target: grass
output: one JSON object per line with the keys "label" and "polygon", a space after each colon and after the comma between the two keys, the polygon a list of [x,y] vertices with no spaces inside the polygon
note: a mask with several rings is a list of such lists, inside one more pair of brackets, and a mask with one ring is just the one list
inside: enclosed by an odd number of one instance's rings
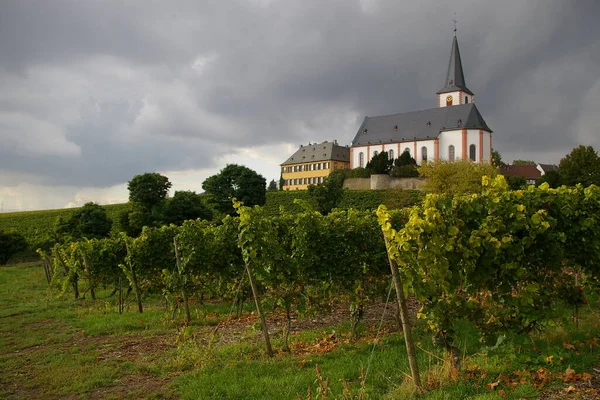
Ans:
{"label": "grass", "polygon": [[[322,382],[327,379],[331,399],[367,398],[372,399],[535,399],[547,388],[559,390],[565,385],[560,379],[569,367],[580,374],[598,367],[600,356],[600,317],[596,300],[582,310],[578,328],[570,319],[570,310],[562,310],[565,317],[543,331],[532,335],[532,342],[519,344],[508,341],[494,349],[482,347],[469,321],[458,324],[456,337],[463,352],[463,370],[454,372],[443,352],[433,347],[430,335],[418,327],[414,333],[418,346],[417,353],[426,391],[417,397],[410,380],[403,337],[400,333],[387,331],[378,338],[375,326],[363,326],[359,340],[350,340],[350,324],[342,319],[326,326],[310,327],[290,335],[292,354],[281,351],[283,344],[279,328],[273,324],[273,346],[278,353],[272,360],[266,357],[251,304],[245,305],[243,319],[228,321],[231,304],[223,303],[192,304],[193,321],[189,326],[182,324],[183,316],[178,313],[173,320],[160,295],[144,297],[144,314],[137,313],[132,297],[124,314],[119,314],[108,290],[98,292],[96,301],[57,296],[58,292],[47,287],[41,266],[34,264],[0,267],[0,398],[41,398],[74,397],[79,398],[286,399],[307,398],[308,388],[318,399],[319,384],[316,370],[319,365]],[[540,385],[539,374],[549,378]]]}

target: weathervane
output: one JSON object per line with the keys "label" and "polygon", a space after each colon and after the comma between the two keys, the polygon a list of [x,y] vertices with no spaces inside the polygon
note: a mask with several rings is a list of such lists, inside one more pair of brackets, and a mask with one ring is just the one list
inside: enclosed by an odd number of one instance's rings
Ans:
{"label": "weathervane", "polygon": [[457,28],[456,26],[457,22],[456,18],[456,14],[454,11],[453,15],[454,13],[454,20],[453,18],[454,26],[454,36],[456,36]]}

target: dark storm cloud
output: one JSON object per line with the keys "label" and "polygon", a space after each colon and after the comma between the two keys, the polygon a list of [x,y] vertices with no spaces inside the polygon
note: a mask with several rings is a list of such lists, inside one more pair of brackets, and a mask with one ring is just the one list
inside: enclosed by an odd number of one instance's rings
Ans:
{"label": "dark storm cloud", "polygon": [[458,35],[468,88],[475,92],[477,105],[495,133],[494,144],[507,160],[526,157],[542,162],[555,162],[579,143],[599,145],[600,141],[588,132],[600,120],[589,103],[599,102],[600,29],[594,21],[600,10],[597,1],[557,1],[456,2],[342,1],[175,1],[53,1],[43,2],[22,0],[4,2],[0,8],[0,146],[0,170],[53,185],[106,186],[123,182],[144,171],[220,168],[215,157],[242,147],[336,139],[345,144],[351,141],[363,117],[435,107],[435,92],[442,86],[451,44],[453,11],[458,21]]}

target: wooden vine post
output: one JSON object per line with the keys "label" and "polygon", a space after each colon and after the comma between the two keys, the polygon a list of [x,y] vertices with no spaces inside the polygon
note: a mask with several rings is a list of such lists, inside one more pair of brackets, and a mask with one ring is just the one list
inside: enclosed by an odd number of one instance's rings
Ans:
{"label": "wooden vine post", "polygon": [[273,352],[270,340],[265,316],[261,304],[252,268],[252,262],[256,257],[256,250],[254,241],[259,234],[260,230],[255,227],[256,221],[253,221],[253,217],[256,218],[247,207],[243,207],[243,205],[235,200],[233,200],[236,209],[240,216],[240,221],[238,237],[238,245],[242,253],[242,256],[249,279],[258,314],[261,321],[262,331],[268,356],[273,358]]}
{"label": "wooden vine post", "polygon": [[186,322],[188,325],[191,320],[191,316],[186,286],[187,280],[184,273],[178,248],[177,244],[176,237],[173,237],[173,241],[177,267],[178,271],[178,277],[180,281],[181,287],[181,292],[183,300],[186,317]]}
{"label": "wooden vine post", "polygon": [[81,252],[84,266],[88,281],[90,293],[93,300],[96,300],[95,291],[95,285],[93,281],[93,277],[89,265],[87,258],[85,249],[82,249]]}
{"label": "wooden vine post", "polygon": [[47,254],[40,249],[36,250],[41,257],[42,259],[42,264],[47,282],[50,286],[52,279],[52,264],[51,260]]}
{"label": "wooden vine post", "polygon": [[[54,248],[54,254],[59,261],[65,271],[65,275],[69,277],[70,271],[70,270],[68,266],[67,266],[60,253],[59,246],[57,243]],[[79,298],[78,279],[78,275],[76,271],[75,272],[74,270],[72,278],[71,276],[71,282],[74,292],[74,297],[77,301]]]}
{"label": "wooden vine post", "polygon": [[143,313],[143,307],[141,299],[141,290],[140,290],[136,272],[136,270],[131,260],[131,254],[128,239],[124,238],[126,249],[127,254],[126,259],[131,275],[131,283],[133,284],[136,295],[137,304],[139,313]]}
{"label": "wooden vine post", "polygon": [[384,232],[384,238],[393,280],[397,297],[405,342],[411,374],[415,385],[418,389],[421,389],[420,377],[416,355],[414,342],[412,338],[412,334],[408,312],[408,309],[401,280],[398,271],[398,267],[396,263],[390,255],[389,249],[390,245],[389,241]]}
{"label": "wooden vine post", "polygon": [[252,269],[249,261],[245,261],[245,265],[246,269],[248,275],[256,306],[257,312],[261,321],[261,325],[266,347],[267,353],[269,357],[273,357],[273,352],[270,341],[266,320],[260,301],[255,281],[253,277]]}

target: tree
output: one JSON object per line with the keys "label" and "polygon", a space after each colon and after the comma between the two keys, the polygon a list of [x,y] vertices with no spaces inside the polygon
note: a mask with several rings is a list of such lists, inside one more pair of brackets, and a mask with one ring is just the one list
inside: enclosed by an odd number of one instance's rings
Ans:
{"label": "tree", "polygon": [[106,211],[102,206],[92,202],[88,202],[82,207],[78,209],[67,219],[59,217],[55,223],[55,233],[58,239],[62,241],[68,241],[77,240],[81,238],[94,239],[109,237],[112,226],[112,220],[107,216]]}
{"label": "tree", "polygon": [[308,190],[309,196],[314,204],[315,205],[315,209],[323,214],[327,214],[337,206],[342,197],[344,189],[343,190],[344,175],[343,171],[336,171],[327,176],[322,184],[318,185],[309,185]]}
{"label": "tree", "polygon": [[270,191],[275,191],[279,188],[277,188],[277,184],[275,180],[271,180],[268,186],[267,190]]}
{"label": "tree", "polygon": [[565,185],[572,186],[580,183],[585,186],[593,184],[600,185],[600,158],[598,154],[592,146],[585,146],[581,145],[573,149],[570,154],[561,159],[559,166],[560,183]]}
{"label": "tree", "polygon": [[163,217],[163,221],[168,224],[172,223],[180,226],[184,221],[189,220],[201,219],[206,220],[211,220],[213,216],[211,211],[204,202],[202,196],[192,191],[176,191],[173,197],[167,200],[164,211]]}
{"label": "tree", "polygon": [[[128,182],[129,195],[129,199],[132,204],[132,210],[127,214],[128,222],[125,226],[122,222],[126,234],[136,236],[140,234],[144,226],[159,226],[161,222],[168,193],[172,185],[166,176],[156,173],[147,173],[138,175]],[[124,218],[120,221],[124,222]]]}
{"label": "tree", "polygon": [[167,198],[168,192],[172,185],[166,176],[156,173],[144,173],[146,174],[136,175],[132,180],[128,182],[129,200],[137,205],[141,206],[146,211],[151,212],[153,208],[160,204]]}
{"label": "tree", "polygon": [[404,151],[394,162],[394,166],[400,167],[402,166],[411,165],[415,165],[417,164],[415,159],[411,156],[409,151]]}
{"label": "tree", "polygon": [[556,188],[561,185],[560,184],[560,171],[556,170],[552,170],[547,172],[536,181],[536,185],[538,186],[542,184],[543,183],[548,183],[551,188]]}
{"label": "tree", "polygon": [[519,160],[519,159],[513,161],[512,165],[521,165],[534,166],[538,164],[534,161],[530,160]]}
{"label": "tree", "polygon": [[18,253],[27,249],[27,243],[24,237],[15,231],[5,231],[7,232],[0,231],[0,265],[5,265],[9,260],[12,256]]}
{"label": "tree", "polygon": [[501,155],[496,149],[493,149],[492,152],[492,165],[496,167],[500,167],[500,166],[504,165]]}
{"label": "tree", "polygon": [[229,164],[217,174],[206,179],[202,184],[202,186],[206,193],[211,194],[211,200],[216,210],[231,215],[235,213],[232,202],[233,198],[239,200],[246,206],[263,205],[266,201],[266,181],[264,177],[253,170],[244,166],[233,164]]}
{"label": "tree", "polygon": [[393,160],[390,160],[388,156],[388,152],[382,151],[376,155],[372,157],[372,158],[367,164],[366,168],[372,171],[373,174],[388,174],[393,163]]}
{"label": "tree", "polygon": [[284,190],[285,183],[285,179],[284,181],[282,174],[280,174],[279,183],[279,188],[277,189],[282,190]]}
{"label": "tree", "polygon": [[132,221],[136,218],[131,215],[135,212],[132,210],[125,210],[118,214],[119,224],[121,228],[121,232],[124,232],[127,236],[132,237],[137,237],[141,233],[143,225],[139,226],[132,226]]}
{"label": "tree", "polygon": [[404,151],[394,162],[394,166],[391,171],[391,176],[396,177],[418,177],[419,173],[416,167],[416,160],[412,157],[408,151]]}
{"label": "tree", "polygon": [[482,176],[494,177],[498,174],[498,170],[493,166],[489,164],[480,164],[465,160],[460,160],[452,162],[444,160],[439,160],[426,163],[418,168],[420,175],[427,178],[424,188],[429,191],[436,193],[461,194],[466,193],[480,193],[482,189]]}
{"label": "tree", "polygon": [[520,176],[512,176],[507,178],[507,183],[510,189],[512,190],[516,190],[525,189],[527,186],[527,181],[524,177]]}

